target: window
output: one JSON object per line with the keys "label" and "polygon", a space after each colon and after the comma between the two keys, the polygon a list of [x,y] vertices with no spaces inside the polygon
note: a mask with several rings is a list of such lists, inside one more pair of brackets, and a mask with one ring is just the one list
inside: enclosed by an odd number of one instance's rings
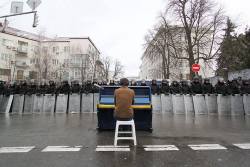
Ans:
{"label": "window", "polygon": [[0,69],[0,75],[9,76],[11,72],[11,70],[9,69]]}
{"label": "window", "polygon": [[69,46],[65,46],[64,48],[64,52],[67,53],[70,51],[70,47]]}

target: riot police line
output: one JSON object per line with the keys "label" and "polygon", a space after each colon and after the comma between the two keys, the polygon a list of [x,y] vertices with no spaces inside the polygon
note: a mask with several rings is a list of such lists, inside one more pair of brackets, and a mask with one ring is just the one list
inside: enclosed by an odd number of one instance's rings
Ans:
{"label": "riot police line", "polygon": [[195,77],[192,82],[189,82],[184,80],[180,82],[174,81],[170,84],[167,80],[163,80],[161,84],[159,85],[156,80],[153,80],[151,85],[153,110],[156,112],[172,113],[177,114],[194,114],[198,115],[203,114],[234,115],[250,115],[250,87],[249,80],[241,80],[241,78],[235,79],[225,82],[221,77],[215,86],[210,83],[209,79],[204,79],[203,83],[199,78]]}
{"label": "riot police line", "polygon": [[[156,112],[172,113],[177,114],[198,114],[243,115],[245,114],[250,115],[250,95],[250,85],[248,80],[235,79],[231,81],[224,82],[221,78],[215,86],[210,83],[209,79],[204,79],[203,83],[199,78],[194,78],[192,82],[184,80],[179,82],[175,81],[171,83],[167,80],[163,80],[159,83],[157,80],[147,81],[143,80],[139,82],[131,81],[131,86],[151,86],[153,111]],[[52,81],[39,85],[33,82],[29,83],[25,81],[11,84],[0,82],[0,113],[12,112],[13,113],[38,113],[43,112],[47,113],[84,112],[91,112],[96,111],[96,105],[98,102],[98,96],[99,88],[94,86],[94,84],[103,85],[107,85],[106,82],[95,82],[88,81],[80,86],[79,82],[75,81],[70,84],[66,80],[59,84]],[[109,84],[111,86],[119,85],[112,79]]]}
{"label": "riot police line", "polygon": [[61,82],[63,83],[57,84],[53,81],[49,81],[49,84],[43,83],[45,84],[38,85],[34,82],[28,83],[26,81],[22,81],[18,83],[8,84],[0,81],[0,113],[43,113],[50,113],[83,112],[91,112],[95,111],[95,104],[98,100],[98,96],[99,88],[94,86],[95,82],[87,81],[85,84],[81,85],[76,81],[72,82],[71,85],[66,81]]}

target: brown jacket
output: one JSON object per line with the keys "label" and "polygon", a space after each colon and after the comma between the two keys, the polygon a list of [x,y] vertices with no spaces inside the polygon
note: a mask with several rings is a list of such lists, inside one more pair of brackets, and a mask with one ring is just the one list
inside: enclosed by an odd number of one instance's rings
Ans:
{"label": "brown jacket", "polygon": [[114,116],[118,118],[132,118],[133,116],[133,112],[132,105],[134,100],[135,94],[133,90],[128,88],[129,87],[122,87],[120,88],[115,90],[114,94],[115,102],[115,111]]}

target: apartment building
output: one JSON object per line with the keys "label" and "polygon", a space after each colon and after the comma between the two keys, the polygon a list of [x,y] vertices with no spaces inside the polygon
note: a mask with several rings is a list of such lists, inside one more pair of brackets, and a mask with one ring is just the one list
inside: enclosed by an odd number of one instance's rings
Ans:
{"label": "apartment building", "polygon": [[[145,50],[141,58],[140,72],[139,75],[140,79],[163,79],[163,62],[162,57],[159,53],[154,51],[152,47],[152,45],[148,45],[148,46]],[[169,73],[170,71],[169,79],[172,80],[180,80],[185,79],[189,80],[190,78],[190,68],[188,60],[184,59],[177,59],[173,57],[169,56],[168,58],[169,49],[168,51],[166,47],[166,54],[169,62]],[[172,26],[173,31],[177,34],[173,37],[175,41],[178,41],[178,54],[182,57],[187,57],[186,53],[184,50],[185,46],[184,44],[185,40],[185,36],[184,29],[181,27],[176,26]],[[206,63],[201,59],[200,58],[199,63],[201,65],[201,69],[199,73],[200,76],[204,78],[210,77],[214,76],[214,72],[210,65],[212,65]],[[211,48],[202,47],[204,53]],[[158,34],[153,38],[158,38]],[[157,42],[162,42],[160,38]],[[175,52],[172,50],[170,50],[170,52]],[[195,55],[195,59],[197,57],[196,53]],[[154,42],[156,41],[152,41],[150,42]],[[153,56],[151,55],[154,54]]]}
{"label": "apartment building", "polygon": [[8,81],[23,80],[36,80],[39,82],[43,80],[54,80],[59,81],[66,80],[71,81],[76,80],[80,81],[91,80],[98,78],[102,79],[103,73],[103,65],[100,59],[100,52],[89,37],[64,37],[50,38],[9,27],[3,32],[0,32],[0,80]]}

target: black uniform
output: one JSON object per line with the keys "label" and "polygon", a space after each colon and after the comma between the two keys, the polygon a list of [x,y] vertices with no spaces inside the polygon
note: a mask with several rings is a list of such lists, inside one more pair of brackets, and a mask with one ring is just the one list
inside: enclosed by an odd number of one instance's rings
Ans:
{"label": "black uniform", "polygon": [[82,85],[82,91],[80,92],[88,94],[90,93],[93,93],[93,86],[91,82],[91,81],[88,80],[85,84]]}
{"label": "black uniform", "polygon": [[190,87],[187,82],[188,81],[181,81],[181,90],[182,94],[186,94],[184,95],[189,94],[191,93]]}
{"label": "black uniform", "polygon": [[0,95],[3,95],[4,93],[4,82],[2,81],[0,81]]}
{"label": "black uniform", "polygon": [[140,85],[141,86],[147,86],[146,82],[147,81],[143,80]]}
{"label": "black uniform", "polygon": [[69,86],[68,81],[63,81],[62,83],[57,90],[57,93],[62,94],[66,94],[70,93],[70,84]]}
{"label": "black uniform", "polygon": [[191,90],[192,94],[202,94],[202,85],[199,80],[198,78],[194,78],[193,82],[191,84]]}
{"label": "black uniform", "polygon": [[248,94],[246,95],[250,94],[250,85],[249,81],[245,80],[244,80],[241,87],[241,93],[244,94]]}
{"label": "black uniform", "polygon": [[181,94],[181,88],[180,84],[176,81],[173,81],[170,87],[171,93],[174,94]]}
{"label": "black uniform", "polygon": [[239,86],[237,82],[237,80],[232,80],[234,81],[228,81],[227,88],[227,93],[231,95],[239,94],[240,92]]}
{"label": "black uniform", "polygon": [[71,87],[71,93],[80,93],[81,87],[79,83],[75,81],[76,82],[72,82]]}
{"label": "black uniform", "polygon": [[209,83],[209,79],[204,79],[204,82],[202,86],[202,93],[205,94],[209,94],[207,95],[212,94],[214,93],[214,88],[210,82]]}
{"label": "black uniform", "polygon": [[49,81],[49,85],[45,85],[46,88],[45,89],[46,94],[50,94],[54,95],[56,92],[56,83],[55,85],[54,81]]}
{"label": "black uniform", "polygon": [[162,80],[161,87],[161,93],[167,95],[170,93],[170,89],[169,82],[166,80]]}
{"label": "black uniform", "polygon": [[151,85],[151,92],[153,95],[158,94],[159,96],[160,92],[160,88],[157,84],[156,80],[152,80]]}
{"label": "black uniform", "polygon": [[218,82],[215,86],[215,93],[225,95],[227,95],[227,87],[225,83],[220,81],[218,81]]}

